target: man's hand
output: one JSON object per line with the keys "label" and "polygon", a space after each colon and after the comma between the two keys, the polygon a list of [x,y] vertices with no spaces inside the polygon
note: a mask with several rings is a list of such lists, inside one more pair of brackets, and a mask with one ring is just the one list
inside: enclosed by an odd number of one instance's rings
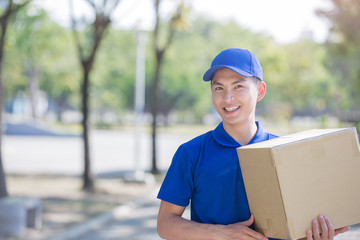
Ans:
{"label": "man's hand", "polygon": [[247,220],[246,221],[228,225],[224,225],[221,230],[220,232],[224,235],[221,239],[227,240],[228,239],[251,240],[265,240],[269,239],[267,238],[263,235],[255,231],[250,228],[251,225],[254,221],[254,217],[252,214],[251,217]]}
{"label": "man's hand", "polygon": [[[307,240],[333,240],[335,236],[341,233],[343,233],[350,230],[350,227],[345,227],[334,230],[334,229],[331,222],[327,216],[324,216],[320,215],[316,221],[316,219],[312,221],[312,230],[308,230],[306,234],[307,238]],[[319,224],[321,229],[321,233],[319,233]]]}
{"label": "man's hand", "polygon": [[161,201],[158,217],[158,222],[157,226],[159,235],[164,239],[189,240],[197,239],[196,240],[236,240],[267,240],[266,237],[250,228],[251,224],[255,221],[253,214],[247,221],[227,225],[213,224],[208,224],[200,223],[182,218],[185,207],[179,206],[165,201]]}

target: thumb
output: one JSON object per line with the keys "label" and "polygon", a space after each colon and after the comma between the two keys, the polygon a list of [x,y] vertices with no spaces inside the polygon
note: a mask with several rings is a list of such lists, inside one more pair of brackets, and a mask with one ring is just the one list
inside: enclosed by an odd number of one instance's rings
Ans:
{"label": "thumb", "polygon": [[247,220],[239,223],[245,226],[249,226],[248,227],[253,224],[254,220],[254,216],[255,215],[251,214],[250,218]]}

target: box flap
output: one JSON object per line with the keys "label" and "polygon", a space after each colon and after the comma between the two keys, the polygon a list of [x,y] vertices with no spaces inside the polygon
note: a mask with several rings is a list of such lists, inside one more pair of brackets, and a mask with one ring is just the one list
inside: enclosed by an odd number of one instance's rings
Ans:
{"label": "box flap", "polygon": [[244,146],[241,148],[266,148],[279,146],[300,141],[318,137],[343,131],[353,131],[353,129],[351,128],[340,128],[336,129],[317,129],[309,130],[301,132],[283,136],[266,141],[252,144],[250,145]]}

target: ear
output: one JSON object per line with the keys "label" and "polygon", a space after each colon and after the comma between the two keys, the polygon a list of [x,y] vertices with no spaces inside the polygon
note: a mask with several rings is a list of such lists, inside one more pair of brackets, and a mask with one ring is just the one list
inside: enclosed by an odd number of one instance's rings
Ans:
{"label": "ear", "polygon": [[258,92],[257,101],[259,101],[265,96],[266,90],[266,86],[265,82],[261,81],[258,85]]}

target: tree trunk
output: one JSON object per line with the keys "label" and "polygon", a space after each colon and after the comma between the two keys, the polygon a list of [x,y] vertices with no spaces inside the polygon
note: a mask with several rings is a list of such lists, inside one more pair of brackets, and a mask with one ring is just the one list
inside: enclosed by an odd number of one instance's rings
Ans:
{"label": "tree trunk", "polygon": [[95,19],[92,25],[92,34],[89,39],[91,43],[90,51],[88,57],[84,53],[83,46],[81,45],[77,30],[76,29],[76,22],[73,11],[73,1],[70,0],[70,14],[72,21],[72,25],[74,38],[78,51],[79,59],[81,63],[83,70],[82,101],[83,122],[82,123],[83,128],[84,156],[83,191],[94,191],[94,178],[91,169],[89,137],[88,117],[89,113],[89,89],[90,81],[89,77],[92,69],[95,58],[95,56],[105,32],[110,23],[110,16],[120,1],[108,1],[104,0],[101,5],[99,1],[87,1],[95,13]]}
{"label": "tree trunk", "polygon": [[2,160],[3,160],[2,156],[2,143],[3,123],[3,115],[4,95],[3,79],[2,75],[3,63],[3,58],[4,40],[5,32],[6,31],[2,30],[2,34],[0,42],[0,198],[4,197],[8,195],[6,184],[5,172],[3,167]]}
{"label": "tree trunk", "polygon": [[154,174],[158,174],[159,172],[157,165],[157,120],[158,108],[160,96],[160,77],[163,59],[163,55],[157,53],[156,56],[157,59],[153,86],[153,91],[152,114],[153,118],[152,123],[152,168],[151,172]]}
{"label": "tree trunk", "polygon": [[0,47],[0,198],[4,197],[8,195],[6,184],[5,172],[3,167],[2,160],[2,143],[3,123],[3,114],[4,98],[5,100],[4,93],[3,72],[3,66],[5,38],[8,22],[8,20],[9,16],[4,16],[0,24],[1,24],[1,28]]}
{"label": "tree trunk", "polygon": [[29,3],[31,0],[26,1],[21,4],[13,4],[13,0],[9,0],[8,5],[5,10],[4,14],[0,18],[1,31],[0,42],[0,198],[4,197],[8,195],[6,184],[5,174],[2,162],[2,153],[1,148],[2,150],[3,117],[3,112],[4,98],[5,100],[4,94],[3,71],[4,54],[5,38],[9,20],[11,15],[15,14],[17,11]]}
{"label": "tree trunk", "polygon": [[161,71],[163,63],[165,53],[168,49],[173,39],[175,31],[174,26],[174,22],[176,19],[180,19],[181,14],[177,14],[177,16],[172,18],[169,23],[168,27],[169,29],[167,38],[164,45],[160,48],[160,16],[159,7],[162,0],[154,0],[155,16],[156,20],[155,21],[155,25],[153,33],[154,35],[154,46],[156,58],[156,66],[154,78],[153,83],[153,91],[152,114],[153,118],[152,125],[152,173],[155,174],[159,173],[157,166],[156,142],[157,136],[157,117],[159,105],[160,95],[160,91]]}
{"label": "tree trunk", "polygon": [[82,124],[83,128],[83,132],[84,154],[84,166],[83,181],[83,185],[82,189],[88,191],[93,191],[94,189],[94,181],[91,169],[90,153],[89,144],[89,129],[88,125],[89,105],[89,100],[88,102],[89,94],[89,71],[86,69],[84,69],[84,76],[82,88],[82,105],[83,119]]}

